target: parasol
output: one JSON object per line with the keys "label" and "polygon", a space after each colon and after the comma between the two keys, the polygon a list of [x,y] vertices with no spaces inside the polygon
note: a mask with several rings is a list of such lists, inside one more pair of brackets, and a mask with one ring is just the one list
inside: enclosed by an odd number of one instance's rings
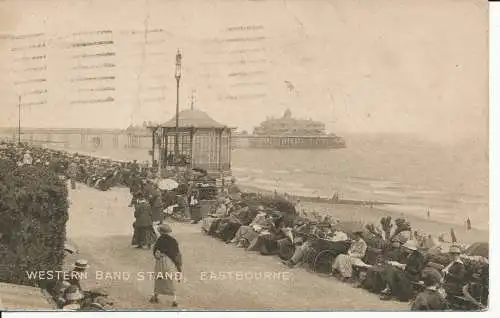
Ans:
{"label": "parasol", "polygon": [[469,246],[464,252],[464,254],[471,256],[481,256],[487,258],[489,258],[489,243],[485,242],[476,242]]}
{"label": "parasol", "polygon": [[176,189],[179,185],[175,180],[169,179],[161,179],[157,181],[157,185],[160,190],[171,190]]}

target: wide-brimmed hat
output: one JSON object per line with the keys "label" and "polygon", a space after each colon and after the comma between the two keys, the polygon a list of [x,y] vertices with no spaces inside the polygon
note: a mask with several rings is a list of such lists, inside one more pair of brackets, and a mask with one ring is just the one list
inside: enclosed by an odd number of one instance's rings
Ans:
{"label": "wide-brimmed hat", "polygon": [[171,227],[167,224],[160,224],[157,229],[160,234],[168,234],[172,232],[172,231]]}
{"label": "wide-brimmed hat", "polygon": [[450,245],[449,252],[451,254],[461,254],[462,251],[461,250],[460,246],[456,245],[452,245],[451,247]]}
{"label": "wide-brimmed hat", "polygon": [[413,240],[408,240],[403,246],[404,248],[414,251],[418,250],[418,246],[416,242]]}
{"label": "wide-brimmed hat", "polygon": [[87,260],[82,259],[75,261],[74,267],[77,269],[87,269],[89,267],[88,262]]}

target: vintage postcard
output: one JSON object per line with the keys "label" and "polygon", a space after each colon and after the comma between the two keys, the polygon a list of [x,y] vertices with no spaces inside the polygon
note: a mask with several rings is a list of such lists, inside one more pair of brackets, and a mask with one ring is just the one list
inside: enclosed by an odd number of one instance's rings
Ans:
{"label": "vintage postcard", "polygon": [[480,0],[189,0],[74,0],[0,0],[0,299],[3,310],[111,311],[116,310],[255,310],[482,311],[489,309],[488,3]]}

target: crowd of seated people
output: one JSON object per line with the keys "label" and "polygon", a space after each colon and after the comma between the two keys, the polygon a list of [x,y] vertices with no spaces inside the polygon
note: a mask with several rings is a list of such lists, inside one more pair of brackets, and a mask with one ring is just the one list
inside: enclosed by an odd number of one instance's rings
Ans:
{"label": "crowd of seated people", "polygon": [[[462,253],[462,246],[452,245],[447,253],[442,253],[433,245],[428,243],[429,236],[412,234],[410,223],[401,218],[394,221],[396,230],[391,233],[380,230],[375,231],[373,225],[345,231],[338,227],[338,222],[326,217],[316,220],[296,214],[291,218],[285,218],[284,213],[263,204],[256,204],[244,199],[236,201],[226,197],[219,199],[216,211],[202,220],[202,229],[208,235],[216,237],[229,244],[265,255],[278,255],[286,266],[295,267],[303,264],[317,269],[318,262],[326,263],[330,274],[342,281],[352,283],[354,287],[362,288],[379,295],[381,300],[396,300],[406,302],[413,300],[411,306],[412,310],[444,310],[459,297],[464,298],[464,288],[468,281]],[[439,255],[448,263],[440,265],[430,261],[428,255]],[[480,284],[472,282],[471,291]],[[387,218],[380,222],[387,223]]]}
{"label": "crowd of seated people", "polygon": [[[202,220],[202,231],[227,243],[266,255],[278,255],[288,267],[303,265],[318,269],[318,262],[332,275],[355,286],[380,295],[383,300],[393,299],[403,301],[414,299],[412,306],[413,310],[439,310],[444,306],[462,302],[463,308],[486,308],[488,303],[488,284],[489,270],[487,259],[471,257],[463,254],[463,246],[453,244],[445,254],[440,250],[441,246],[428,236],[411,230],[411,226],[403,218],[395,220],[392,234],[384,228],[388,221],[387,217],[381,220],[382,231],[372,225],[349,231],[337,227],[338,222],[327,217],[321,218],[308,217],[287,210],[287,202],[280,201],[276,204],[269,204],[271,200],[260,197],[246,198],[232,182],[230,191],[223,191],[226,195],[218,198],[218,205],[215,212]],[[154,183],[149,182],[151,171],[134,163],[124,163],[82,155],[77,155],[50,149],[4,143],[0,150],[0,156],[14,160],[20,165],[45,165],[65,175],[83,182],[91,176],[112,176],[116,179],[112,186],[124,184],[139,189],[143,192],[157,194],[151,196],[153,206],[158,205],[158,213],[162,209]]]}

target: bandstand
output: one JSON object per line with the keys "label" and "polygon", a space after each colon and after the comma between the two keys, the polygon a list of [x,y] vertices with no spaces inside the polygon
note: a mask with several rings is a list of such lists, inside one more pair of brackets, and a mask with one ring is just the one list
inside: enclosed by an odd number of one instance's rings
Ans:
{"label": "bandstand", "polygon": [[231,167],[231,128],[217,122],[204,112],[192,108],[179,112],[178,120],[178,130],[176,127],[176,118],[175,116],[169,121],[157,127],[149,127],[152,131],[152,149],[151,153],[153,162],[161,167],[162,172],[166,170],[171,171],[177,169],[202,169],[207,171],[210,175],[225,176],[230,175]]}

